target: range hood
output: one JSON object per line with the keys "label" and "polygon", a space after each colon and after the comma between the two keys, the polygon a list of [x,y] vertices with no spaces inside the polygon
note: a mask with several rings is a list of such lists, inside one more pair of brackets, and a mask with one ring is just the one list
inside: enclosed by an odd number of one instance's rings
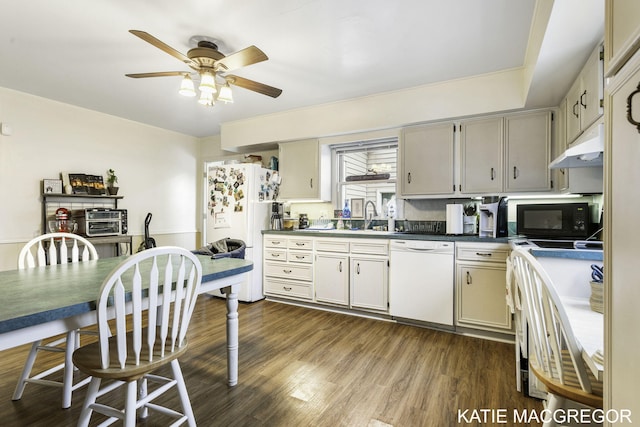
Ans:
{"label": "range hood", "polygon": [[603,166],[604,134],[604,124],[600,121],[593,125],[578,138],[568,149],[549,164],[549,169],[589,167]]}

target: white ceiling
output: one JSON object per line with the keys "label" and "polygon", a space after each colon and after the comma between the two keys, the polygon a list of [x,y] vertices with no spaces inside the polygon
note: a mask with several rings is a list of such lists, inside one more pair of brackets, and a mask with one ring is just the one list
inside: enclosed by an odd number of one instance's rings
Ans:
{"label": "white ceiling", "polygon": [[[536,0],[235,0],[155,0],[64,0],[1,0],[3,19],[0,28],[0,86],[199,137],[219,134],[220,123],[270,113],[524,66]],[[267,54],[270,60],[237,70],[234,74],[283,89],[283,94],[276,99],[235,87],[233,104],[219,104],[210,109],[177,94],[181,77],[130,79],[124,73],[190,70],[178,60],[127,32],[132,28],[145,31],[185,54],[192,36],[203,35],[217,39],[220,51],[227,55],[254,44]],[[528,107],[557,106],[603,31],[603,0],[556,0],[538,58]]]}

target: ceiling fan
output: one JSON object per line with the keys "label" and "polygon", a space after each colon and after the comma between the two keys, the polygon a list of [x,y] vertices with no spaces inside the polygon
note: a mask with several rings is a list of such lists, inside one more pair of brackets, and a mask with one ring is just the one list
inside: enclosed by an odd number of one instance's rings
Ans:
{"label": "ceiling fan", "polygon": [[[197,47],[190,49],[185,55],[164,43],[146,32],[138,30],[130,30],[129,32],[183,62],[199,75],[200,81],[198,88],[200,92],[199,103],[206,106],[213,106],[216,100],[227,102],[233,102],[232,93],[229,85],[234,85],[275,98],[281,94],[282,90],[265,84],[227,73],[236,69],[267,60],[268,58],[257,46],[251,46],[232,54],[226,56],[219,51],[217,45],[212,41],[199,37]],[[179,93],[186,96],[195,96],[196,94],[190,71],[168,71],[146,73],[126,74],[127,77],[139,78],[175,76],[184,76]],[[217,78],[224,81],[224,83],[216,83]]]}

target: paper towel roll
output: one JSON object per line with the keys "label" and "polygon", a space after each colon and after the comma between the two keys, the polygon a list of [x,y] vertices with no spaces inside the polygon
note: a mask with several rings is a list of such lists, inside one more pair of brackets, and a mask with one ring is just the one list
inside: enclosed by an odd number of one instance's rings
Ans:
{"label": "paper towel roll", "polygon": [[463,234],[463,204],[446,204],[446,234]]}

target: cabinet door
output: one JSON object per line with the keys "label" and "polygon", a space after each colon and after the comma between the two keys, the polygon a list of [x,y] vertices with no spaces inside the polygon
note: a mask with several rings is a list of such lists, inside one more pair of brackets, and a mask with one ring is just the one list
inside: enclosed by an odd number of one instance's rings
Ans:
{"label": "cabinet door", "polygon": [[284,143],[279,145],[279,172],[282,180],[279,189],[279,198],[287,200],[305,199],[318,200],[330,200],[330,156],[328,146],[321,146],[316,138],[308,140]]}
{"label": "cabinet door", "polygon": [[[552,158],[555,159],[565,151],[567,146],[566,141],[566,97],[562,102],[557,111],[553,132],[554,138],[552,138]],[[567,168],[560,169],[555,169],[551,170],[553,186],[557,192],[562,192],[568,189],[569,183],[569,173]]]}
{"label": "cabinet door", "polygon": [[574,141],[581,132],[580,119],[581,110],[580,101],[581,90],[580,79],[576,79],[574,83],[567,94],[566,103],[566,137],[567,145]]}
{"label": "cabinet door", "polygon": [[504,266],[487,263],[487,265],[466,263],[457,263],[457,323],[465,326],[480,327],[484,329],[490,329],[507,330],[511,329],[511,316],[506,304],[505,293],[506,283]]}
{"label": "cabinet door", "polygon": [[[608,355],[607,366],[611,385],[611,408],[628,408],[635,413],[640,412],[640,401],[632,395],[638,381],[637,352],[640,340],[637,328],[640,323],[640,311],[637,304],[640,299],[640,287],[627,285],[637,283],[638,243],[640,239],[640,228],[636,225],[640,208],[640,169],[637,164],[640,157],[640,134],[636,124],[631,124],[627,117],[627,102],[632,106],[629,115],[634,122],[640,122],[640,94],[636,91],[640,83],[640,59],[634,57],[608,85],[609,94],[606,103],[609,109],[607,114],[610,119],[610,136],[606,138],[607,162],[607,175],[605,193],[605,252],[605,283],[605,314],[605,336],[609,336],[610,343],[605,341],[605,351]],[[637,366],[630,371],[630,366]]]}
{"label": "cabinet door", "polygon": [[468,193],[501,192],[503,179],[502,167],[503,157],[503,119],[500,117],[475,120],[462,123],[461,141],[462,193]]}
{"label": "cabinet door", "polygon": [[349,291],[348,287],[349,273],[349,257],[346,255],[328,254],[317,254],[314,265],[315,275],[315,297],[316,301],[344,305],[348,305],[349,301]]}
{"label": "cabinet door", "polygon": [[607,76],[612,76],[618,71],[640,46],[640,20],[637,19],[640,14],[640,3],[636,0],[606,0],[605,5],[605,64]]}
{"label": "cabinet door", "polygon": [[506,136],[506,182],[505,191],[545,191],[550,189],[550,173],[548,166],[550,159],[550,150],[551,114],[547,111],[507,116],[505,120]]}
{"label": "cabinet door", "polygon": [[601,50],[599,45],[591,54],[581,73],[582,87],[582,91],[580,97],[580,105],[581,109],[580,118],[580,122],[581,130],[584,130],[596,121],[603,113],[603,109],[601,106],[601,101],[603,98],[603,61],[600,60]]}
{"label": "cabinet door", "polygon": [[388,259],[385,257],[374,258],[358,257],[352,257],[350,265],[351,277],[351,306],[354,307],[386,311],[388,310]]}
{"label": "cabinet door", "polygon": [[453,176],[454,152],[454,126],[451,122],[445,124],[411,127],[403,130],[399,148],[399,170],[402,175],[400,181],[400,191],[402,195],[408,196],[444,194],[452,194],[454,190]]}

